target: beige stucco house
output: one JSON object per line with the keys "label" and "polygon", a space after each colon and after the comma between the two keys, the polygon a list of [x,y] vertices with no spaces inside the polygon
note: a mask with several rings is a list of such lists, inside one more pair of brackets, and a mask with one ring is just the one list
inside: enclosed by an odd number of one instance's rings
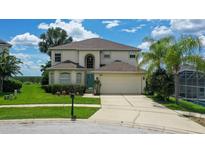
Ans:
{"label": "beige stucco house", "polygon": [[142,94],[145,84],[145,72],[135,66],[137,65],[135,54],[140,51],[140,49],[133,47],[106,40],[99,38],[94,38],[85,40],[71,43],[50,48],[51,52],[51,61],[52,67],[48,68],[49,74],[49,84],[80,84],[84,85],[88,88],[93,87],[95,77],[98,77],[101,82],[101,94]]}

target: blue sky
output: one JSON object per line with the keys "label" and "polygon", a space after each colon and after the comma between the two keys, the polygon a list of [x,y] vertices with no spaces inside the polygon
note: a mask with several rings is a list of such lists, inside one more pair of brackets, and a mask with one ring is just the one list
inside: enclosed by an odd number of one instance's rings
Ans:
{"label": "blue sky", "polygon": [[11,43],[13,45],[10,51],[10,53],[21,59],[23,63],[21,70],[23,74],[27,76],[40,75],[40,66],[50,59],[46,54],[41,53],[38,49],[39,36],[43,33],[50,27],[60,27],[66,30],[69,36],[73,36],[74,41],[78,41],[89,38],[98,37],[141,48],[146,51],[149,48],[150,42],[143,42],[143,39],[148,36],[157,39],[161,38],[168,35],[173,35],[178,36],[181,34],[191,34],[199,36],[202,41],[202,43],[205,47],[205,20],[141,20],[122,20],[114,19],[110,20],[104,19],[96,20],[75,20],[51,19],[47,20],[43,19],[22,20],[18,19],[12,20],[0,20],[0,38],[6,41]]}

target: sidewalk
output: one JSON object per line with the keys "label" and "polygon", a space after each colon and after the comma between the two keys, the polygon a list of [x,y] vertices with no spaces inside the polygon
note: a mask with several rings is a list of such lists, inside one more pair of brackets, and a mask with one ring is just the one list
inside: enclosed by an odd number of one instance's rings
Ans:
{"label": "sidewalk", "polygon": [[[0,108],[14,108],[29,107],[68,107],[72,105],[73,104],[24,104],[20,105],[0,105]],[[97,107],[95,108],[99,107],[100,109],[101,105],[95,104],[74,104],[75,107]]]}

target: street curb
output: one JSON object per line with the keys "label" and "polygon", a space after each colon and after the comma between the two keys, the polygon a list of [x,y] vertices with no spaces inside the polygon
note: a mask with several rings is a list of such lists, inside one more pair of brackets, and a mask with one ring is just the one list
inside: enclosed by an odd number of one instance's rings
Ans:
{"label": "street curb", "polygon": [[[32,104],[26,105],[28,104],[24,104],[20,105],[0,105],[0,108],[25,108],[29,107],[27,108],[31,107],[29,108],[36,107],[69,107],[73,104]],[[99,108],[102,106],[99,104],[74,104],[75,107],[95,107]]]}

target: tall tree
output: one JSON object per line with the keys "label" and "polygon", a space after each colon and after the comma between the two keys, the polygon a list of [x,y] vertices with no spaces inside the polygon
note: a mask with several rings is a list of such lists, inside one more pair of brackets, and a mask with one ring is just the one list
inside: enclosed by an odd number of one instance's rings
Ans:
{"label": "tall tree", "polygon": [[[147,65],[148,69],[148,72],[152,72],[163,67],[164,63],[164,58],[167,52],[167,50],[170,46],[173,39],[173,37],[171,36],[167,37],[166,37],[159,40],[149,39],[150,43],[151,41],[151,47],[150,45],[149,51],[145,52],[142,53],[143,56],[142,65]],[[148,39],[149,38],[146,38],[146,42]]]}
{"label": "tall tree", "polygon": [[[51,52],[48,48],[56,46],[61,45],[72,42],[73,41],[72,37],[70,37],[68,36],[66,31],[58,27],[56,28],[50,28],[44,33],[40,35],[41,42],[39,42],[39,48],[42,53],[46,53],[47,54],[51,57]],[[43,78],[42,79],[42,83],[44,84],[48,84],[48,73],[45,69],[51,66],[51,61],[48,61],[46,64],[41,66],[42,69],[41,70]]]}
{"label": "tall tree", "polygon": [[18,74],[23,74],[20,71],[20,66],[18,65],[22,63],[22,62],[14,56],[9,55],[8,49],[4,49],[0,54],[0,91],[3,91],[3,85],[5,78],[14,76]]}
{"label": "tall tree", "polygon": [[64,44],[69,43],[73,41],[72,37],[70,37],[68,36],[66,31],[58,27],[56,28],[49,28],[46,33],[41,34],[40,36],[41,42],[39,42],[39,48],[42,53],[47,53],[50,57],[51,55],[51,53],[49,49],[50,47],[54,47],[55,46]]}
{"label": "tall tree", "polygon": [[174,74],[175,89],[175,93],[176,103],[178,103],[179,87],[179,73],[181,66],[187,62],[188,62],[188,59],[193,59],[193,56],[195,56],[199,53],[201,45],[200,40],[197,38],[190,36],[182,36],[179,40],[175,40],[173,44],[168,48],[167,53],[165,57],[165,60],[166,66],[168,70],[169,71]]}

